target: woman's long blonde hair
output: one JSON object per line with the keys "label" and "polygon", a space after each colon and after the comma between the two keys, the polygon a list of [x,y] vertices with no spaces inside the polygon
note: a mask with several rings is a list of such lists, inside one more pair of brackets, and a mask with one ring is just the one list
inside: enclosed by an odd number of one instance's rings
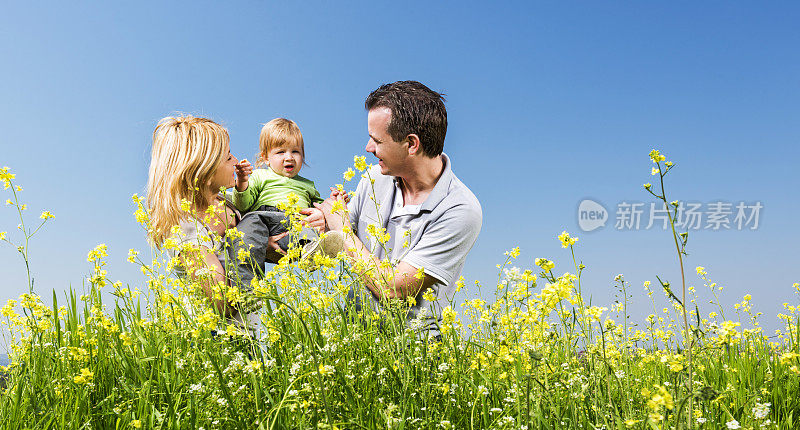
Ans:
{"label": "woman's long blonde hair", "polygon": [[180,206],[184,200],[192,203],[194,208],[206,208],[211,202],[207,201],[207,185],[223,160],[225,143],[229,143],[229,135],[225,128],[211,120],[187,115],[178,117],[167,117],[160,120],[154,131],[146,201],[149,214],[150,226],[149,234],[152,241],[159,249],[171,232],[172,228],[188,217],[189,213]]}

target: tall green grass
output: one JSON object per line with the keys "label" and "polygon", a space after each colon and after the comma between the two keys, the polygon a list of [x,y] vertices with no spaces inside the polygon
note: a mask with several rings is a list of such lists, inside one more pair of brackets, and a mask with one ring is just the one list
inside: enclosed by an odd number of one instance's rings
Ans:
{"label": "tall green grass", "polygon": [[[748,297],[727,313],[736,320],[726,320],[721,306],[706,314],[694,305],[696,292],[682,284],[680,292],[661,281],[663,296],[646,284],[645,289],[652,300],[653,314],[635,327],[628,323],[627,307],[632,289],[622,276],[615,279],[622,298],[603,307],[588,305],[581,295],[582,264],[576,254],[577,239],[564,232],[558,239],[572,253],[574,265],[560,276],[551,261],[541,258],[531,269],[517,269],[519,249],[508,251],[492,293],[443,308],[442,340],[423,338],[405,318],[409,303],[396,301],[355,313],[344,297],[351,287],[365,295],[357,270],[341,258],[319,257],[310,262],[285,259],[263,278],[252,295],[221,285],[218,293],[239,306],[251,306],[254,296],[262,302],[260,335],[255,339],[234,326],[229,326],[211,309],[199,286],[171,277],[175,261],[163,254],[146,262],[133,250],[128,257],[148,277],[144,285],[134,287],[111,281],[105,267],[106,248],[102,244],[88,254],[88,278],[82,291],[52,292],[47,305],[29,283],[26,294],[2,307],[3,324],[8,325],[11,362],[5,387],[0,392],[0,428],[178,428],[535,429],[797,428],[800,417],[800,363],[797,309],[790,306],[782,317],[787,326],[775,342],[763,335]],[[1,170],[0,178],[13,192],[12,205],[25,215],[9,169]],[[657,152],[651,159],[660,167],[661,191],[655,194],[668,206],[662,179],[671,168]],[[27,241],[40,229],[24,229],[19,251],[28,268]],[[678,256],[683,254],[687,237],[673,230]],[[701,280],[716,295],[718,291],[703,268],[696,268]],[[137,197],[137,218],[146,225],[148,215]]]}

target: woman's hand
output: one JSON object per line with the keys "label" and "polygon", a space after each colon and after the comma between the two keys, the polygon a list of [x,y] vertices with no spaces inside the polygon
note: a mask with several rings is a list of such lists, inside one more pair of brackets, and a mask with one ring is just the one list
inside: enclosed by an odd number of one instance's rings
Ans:
{"label": "woman's hand", "polygon": [[289,234],[289,231],[273,236],[268,236],[266,259],[270,262],[277,263],[284,254],[285,256],[285,251],[282,250],[278,242],[280,240]]}

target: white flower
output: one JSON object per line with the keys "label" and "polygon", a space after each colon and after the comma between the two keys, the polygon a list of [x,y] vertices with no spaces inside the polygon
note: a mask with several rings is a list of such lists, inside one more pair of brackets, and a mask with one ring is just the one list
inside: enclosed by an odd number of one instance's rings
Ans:
{"label": "white flower", "polygon": [[763,419],[769,414],[770,410],[771,403],[756,403],[752,410],[753,415],[758,419]]}
{"label": "white flower", "polygon": [[702,424],[706,422],[707,421],[706,418],[700,417],[699,417],[696,419],[697,423]]}
{"label": "white flower", "polygon": [[739,429],[740,427],[740,425],[738,421],[735,419],[725,423],[728,429]]}

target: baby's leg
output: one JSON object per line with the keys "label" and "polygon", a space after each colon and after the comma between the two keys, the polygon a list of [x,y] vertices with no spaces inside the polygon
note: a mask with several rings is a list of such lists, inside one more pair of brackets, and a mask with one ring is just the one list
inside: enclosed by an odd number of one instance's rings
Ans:
{"label": "baby's leg", "polygon": [[[287,232],[290,222],[286,217],[284,211],[272,206],[263,206],[259,209],[265,213],[263,216],[269,230],[269,236],[274,236]],[[283,251],[287,251],[291,241],[291,235],[287,235],[277,242],[280,247]]]}
{"label": "baby's leg", "polygon": [[242,237],[229,241],[229,257],[236,269],[236,273],[232,274],[234,278],[238,275],[240,286],[246,290],[250,290],[253,278],[263,276],[264,270],[264,263],[268,261],[275,262],[268,259],[270,251],[268,244],[269,237],[275,235],[274,228],[275,222],[279,223],[283,216],[272,211],[256,210],[245,214],[236,227],[241,232]]}

